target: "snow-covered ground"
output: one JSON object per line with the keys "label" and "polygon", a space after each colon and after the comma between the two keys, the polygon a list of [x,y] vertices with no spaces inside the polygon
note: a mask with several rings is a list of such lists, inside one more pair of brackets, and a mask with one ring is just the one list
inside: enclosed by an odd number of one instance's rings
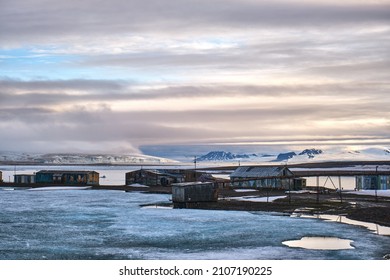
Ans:
{"label": "snow-covered ground", "polygon": [[43,187],[27,189],[30,191],[50,191],[67,190],[83,190],[90,189],[93,187],[91,186],[50,186],[46,187]]}
{"label": "snow-covered ground", "polygon": [[258,190],[254,189],[236,189],[233,191],[238,192],[255,192]]}
{"label": "snow-covered ground", "polygon": [[127,186],[134,187],[138,187],[149,188],[149,186],[136,183],[133,184],[131,184]]}
{"label": "snow-covered ground", "polygon": [[377,190],[377,194],[375,194],[375,190],[362,190],[358,191],[351,191],[345,192],[351,194],[364,195],[375,196],[375,195],[383,197],[390,197],[390,190]]}
{"label": "snow-covered ground", "polygon": [[258,202],[272,202],[278,199],[281,199],[287,197],[285,196],[271,196],[267,198],[267,197],[248,196],[243,196],[241,197],[228,197],[224,199],[227,199],[241,201]]}

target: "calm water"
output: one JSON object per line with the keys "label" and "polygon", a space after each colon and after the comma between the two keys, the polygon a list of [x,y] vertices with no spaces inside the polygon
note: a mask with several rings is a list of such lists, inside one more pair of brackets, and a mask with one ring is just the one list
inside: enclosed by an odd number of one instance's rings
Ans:
{"label": "calm water", "polygon": [[[363,228],[344,224],[323,221],[315,219],[293,218],[286,216],[258,212],[216,211],[182,209],[142,208],[140,204],[168,201],[171,196],[100,190],[85,190],[45,191],[37,192],[25,190],[6,191],[0,189],[0,259],[165,259],[381,259],[383,255],[390,253],[390,237],[376,235]],[[304,237],[334,237],[351,240],[354,249],[338,250],[319,250],[288,247],[281,242],[291,240],[299,240]]]}

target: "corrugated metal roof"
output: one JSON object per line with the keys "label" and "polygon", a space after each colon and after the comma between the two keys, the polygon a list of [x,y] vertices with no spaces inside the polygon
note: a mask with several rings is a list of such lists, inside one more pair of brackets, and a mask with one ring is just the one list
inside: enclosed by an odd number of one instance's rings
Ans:
{"label": "corrugated metal roof", "polygon": [[[267,166],[241,166],[236,169],[230,176],[232,178],[261,178],[280,177],[288,175],[291,176],[294,174],[287,168],[282,166],[271,166],[273,167]],[[287,170],[285,174],[283,174],[283,170]]]}

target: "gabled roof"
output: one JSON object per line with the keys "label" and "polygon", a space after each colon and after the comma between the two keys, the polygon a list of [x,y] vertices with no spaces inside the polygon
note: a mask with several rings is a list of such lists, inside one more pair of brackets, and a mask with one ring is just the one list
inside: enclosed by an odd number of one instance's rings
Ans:
{"label": "gabled roof", "polygon": [[294,175],[287,167],[281,166],[241,166],[243,167],[239,167],[229,176],[232,178],[273,178],[277,177],[290,176],[290,177]]}

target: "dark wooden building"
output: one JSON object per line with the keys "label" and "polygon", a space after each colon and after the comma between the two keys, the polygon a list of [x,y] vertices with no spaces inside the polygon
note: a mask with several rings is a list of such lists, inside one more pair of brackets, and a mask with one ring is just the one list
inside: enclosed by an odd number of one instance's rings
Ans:
{"label": "dark wooden building", "polygon": [[185,207],[189,203],[193,204],[195,203],[210,202],[214,202],[218,201],[218,188],[215,183],[207,182],[188,182],[186,183],[180,183],[172,185],[172,201],[176,207]]}
{"label": "dark wooden building", "polygon": [[255,188],[270,188],[293,189],[300,189],[303,185],[307,185],[301,180],[305,180],[303,178],[297,181],[301,186],[294,186],[294,182],[295,176],[287,167],[283,166],[240,166],[230,175],[232,187]]}
{"label": "dark wooden building", "polygon": [[43,170],[36,173],[36,183],[64,184],[75,185],[99,185],[99,173],[92,171],[74,171],[52,170]]}
{"label": "dark wooden building", "polygon": [[140,169],[135,171],[127,172],[125,178],[126,185],[136,184],[140,184],[150,186],[170,186],[175,183],[179,183],[196,181],[201,178],[202,174],[196,171],[189,169],[188,170],[184,169]]}

